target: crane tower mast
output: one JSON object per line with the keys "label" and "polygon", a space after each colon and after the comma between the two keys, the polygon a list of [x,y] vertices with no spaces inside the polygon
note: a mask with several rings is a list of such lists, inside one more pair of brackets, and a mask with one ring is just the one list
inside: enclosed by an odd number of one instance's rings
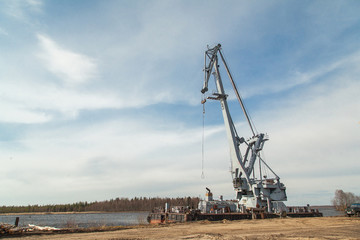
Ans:
{"label": "crane tower mast", "polygon": [[[236,86],[222,52],[221,45],[219,44],[205,51],[204,84],[201,91],[204,95],[208,90],[208,86],[211,75],[215,75],[215,83],[217,91],[203,100],[201,104],[205,104],[206,99],[217,100],[220,102],[222,112],[228,140],[230,146],[231,170],[234,188],[239,205],[245,208],[267,208],[270,213],[275,206],[275,202],[287,201],[286,188],[284,184],[280,182],[280,178],[261,157],[261,153],[265,142],[269,139],[267,135],[263,133],[256,133],[256,132],[244,105],[243,101]],[[220,73],[219,56],[225,68],[235,94],[251,130],[252,136],[246,140],[242,137],[238,136],[234,123],[231,117],[227,101],[228,96],[225,92]],[[271,173],[271,177],[262,174],[262,170]],[[240,146],[246,149],[243,155],[240,150]],[[260,165],[255,174],[255,163]]]}

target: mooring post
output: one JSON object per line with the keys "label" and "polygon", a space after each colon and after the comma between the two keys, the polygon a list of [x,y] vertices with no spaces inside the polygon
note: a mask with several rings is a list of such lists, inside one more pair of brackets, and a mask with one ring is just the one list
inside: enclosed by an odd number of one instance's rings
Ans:
{"label": "mooring post", "polygon": [[19,221],[19,217],[16,217],[15,223],[15,227],[18,227]]}
{"label": "mooring post", "polygon": [[255,209],[251,209],[252,219],[257,219],[257,216],[255,211],[253,210]]}

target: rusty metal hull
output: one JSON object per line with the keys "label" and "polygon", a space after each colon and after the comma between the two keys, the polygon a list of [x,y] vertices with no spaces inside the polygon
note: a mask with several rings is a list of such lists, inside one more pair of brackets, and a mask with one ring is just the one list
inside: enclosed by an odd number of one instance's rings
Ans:
{"label": "rusty metal hull", "polygon": [[148,221],[150,224],[169,223],[178,222],[182,222],[195,221],[194,216],[193,214],[185,213],[150,213],[148,217]]}
{"label": "rusty metal hull", "polygon": [[231,220],[260,219],[264,219],[286,217],[296,218],[313,217],[321,217],[324,215],[319,212],[313,212],[291,213],[284,214],[281,216],[280,214],[261,212],[256,213],[223,213],[219,214],[211,213],[150,213],[148,217],[149,224],[170,223],[178,222],[201,221],[205,220],[212,221]]}
{"label": "rusty metal hull", "polygon": [[287,216],[290,217],[296,218],[313,217],[323,217],[323,214],[320,212],[300,212],[298,213],[287,213]]}

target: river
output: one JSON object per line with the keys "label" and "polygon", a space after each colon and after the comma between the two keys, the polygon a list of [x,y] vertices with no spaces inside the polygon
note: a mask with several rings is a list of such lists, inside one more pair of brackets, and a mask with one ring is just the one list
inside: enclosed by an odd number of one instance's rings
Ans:
{"label": "river", "polygon": [[19,226],[24,227],[29,225],[27,224],[33,224],[39,226],[48,226],[60,228],[73,227],[89,227],[112,226],[124,226],[144,224],[148,224],[147,220],[148,212],[120,212],[118,213],[81,213],[51,214],[40,214],[0,215],[0,222],[14,224],[16,217],[19,217]]}

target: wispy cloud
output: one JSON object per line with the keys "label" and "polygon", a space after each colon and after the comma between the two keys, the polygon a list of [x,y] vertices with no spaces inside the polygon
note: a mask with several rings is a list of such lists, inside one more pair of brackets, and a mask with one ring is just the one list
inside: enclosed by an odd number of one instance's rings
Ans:
{"label": "wispy cloud", "polygon": [[75,84],[83,83],[97,75],[97,68],[96,61],[92,58],[85,55],[74,52],[59,46],[57,43],[48,37],[38,33],[37,37],[39,41],[42,51],[39,55],[44,61],[49,71],[53,72],[55,74],[63,81],[70,85]]}
{"label": "wispy cloud", "polygon": [[0,118],[0,122],[17,123],[23,123],[27,124],[34,123],[42,123],[50,121],[52,118],[51,116],[45,113],[27,109],[20,105],[7,102],[1,102],[0,107],[1,111],[4,113]]}
{"label": "wispy cloud", "polygon": [[[354,67],[355,69],[357,65],[360,64],[360,51],[358,51],[348,55],[342,56],[332,62],[331,61],[319,66],[312,68],[307,71],[296,71],[290,72],[288,76],[286,76],[279,80],[275,80],[268,82],[263,83],[261,86],[256,86],[256,88],[251,86],[244,91],[244,97],[248,98],[255,96],[285,92],[301,86],[305,84],[310,84],[315,82],[331,74],[337,74],[345,68]],[[234,97],[231,99],[235,99]]]}
{"label": "wispy cloud", "polygon": [[[152,120],[146,119],[116,119],[118,120],[107,121],[102,124],[90,125],[84,125],[79,128],[75,128],[71,126],[64,126],[58,129],[47,128],[42,131],[30,131],[18,142],[23,150],[12,154],[10,149],[2,152],[14,157],[12,161],[4,163],[6,170],[2,169],[0,179],[5,180],[9,183],[35,190],[42,179],[36,176],[49,176],[49,181],[43,187],[52,193],[51,188],[72,184],[68,191],[82,191],[88,195],[94,189],[108,189],[113,192],[122,191],[131,192],[139,191],[139,185],[141,186],[151,178],[152,186],[159,189],[146,195],[155,195],[166,190],[169,186],[160,186],[164,179],[169,179],[173,183],[183,181],[184,171],[187,171],[187,182],[200,178],[200,169],[187,170],[189,166],[197,166],[200,162],[199,148],[201,139],[201,128],[177,129],[165,130],[160,127],[156,127],[157,119]],[[36,170],[29,172],[30,167],[36,165]],[[62,197],[53,191],[53,197]],[[14,164],[22,161],[21,166]],[[56,170],[50,166],[57,165]],[[23,162],[28,156],[28,162]],[[31,156],[27,155],[31,151]],[[157,183],[157,187],[152,185]]]}
{"label": "wispy cloud", "polygon": [[38,14],[42,12],[43,2],[40,0],[13,0],[9,1],[2,1],[2,5],[3,5],[2,11],[6,14],[14,18],[19,20],[24,21],[28,20],[29,14],[34,13]]}
{"label": "wispy cloud", "polygon": [[36,83],[36,81],[28,83],[29,82],[14,79],[13,81],[7,82],[5,81],[0,83],[1,88],[0,95],[2,101],[0,105],[2,112],[0,116],[0,122],[33,123],[47,122],[55,119],[55,115],[58,119],[73,119],[77,117],[80,110],[119,108],[125,107],[123,102],[114,95],[108,93],[104,93],[100,91],[96,92],[90,92],[75,90],[71,88],[63,88],[50,83]]}

